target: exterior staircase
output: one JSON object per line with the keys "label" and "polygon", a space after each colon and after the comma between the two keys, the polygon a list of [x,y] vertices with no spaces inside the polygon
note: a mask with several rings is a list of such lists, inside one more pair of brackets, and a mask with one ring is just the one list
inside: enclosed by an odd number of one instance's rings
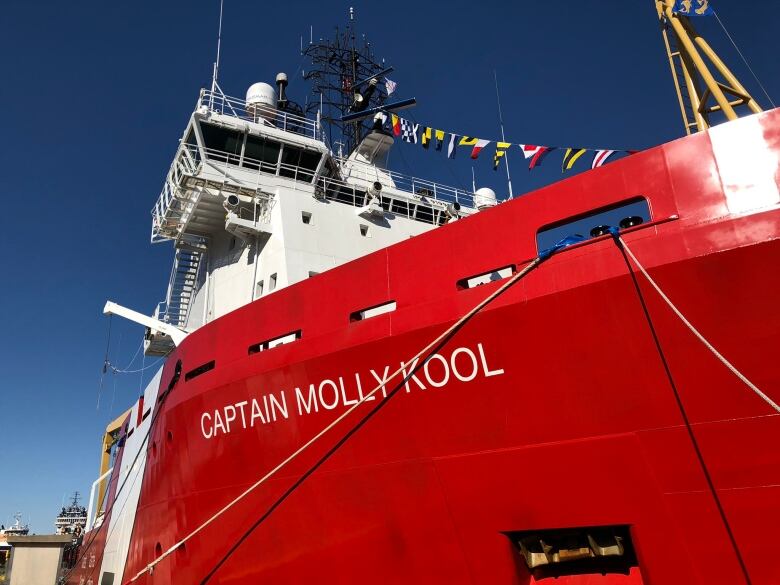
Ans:
{"label": "exterior staircase", "polygon": [[180,247],[176,249],[174,261],[165,301],[158,317],[162,321],[183,329],[187,322],[189,311],[195,290],[202,256],[202,252],[195,247]]}
{"label": "exterior staircase", "polygon": [[[196,288],[205,244],[190,243],[186,244],[181,243],[176,249],[174,260],[165,301],[159,304],[154,311],[154,318],[179,328],[185,329]],[[173,342],[169,336],[163,333],[153,332],[147,329],[144,346],[145,354],[151,356],[166,356],[174,347]]]}

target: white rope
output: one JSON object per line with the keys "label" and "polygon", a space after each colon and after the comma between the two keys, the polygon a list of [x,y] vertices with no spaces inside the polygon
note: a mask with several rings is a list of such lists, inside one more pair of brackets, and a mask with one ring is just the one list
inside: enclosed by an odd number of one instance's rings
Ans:
{"label": "white rope", "polygon": [[715,356],[720,361],[738,378],[749,388],[761,398],[776,411],[780,414],[780,406],[776,403],[749,380],[732,364],[721,354],[715,348],[686,318],[652,278],[630,249],[623,239],[618,235],[619,241],[632,261],[660,296],[678,317],[688,328]]}
{"label": "white rope", "polygon": [[[137,573],[128,583],[133,583],[146,572],[151,573],[156,565],[230,509],[244,498],[271,478],[346,418],[364,403],[369,400],[390,381],[397,377],[405,369],[403,364],[391,375],[299,448],[213,515]],[[405,363],[411,364],[435,347],[468,320],[542,262],[542,258],[536,258],[499,288],[473,308]]]}
{"label": "white rope", "polygon": [[119,369],[114,366],[109,362],[108,366],[114,373],[123,374],[130,374],[142,372],[156,366],[161,362],[163,358],[160,358],[149,365],[138,369],[132,370]]}
{"label": "white rope", "polygon": [[125,370],[126,370],[132,366],[140,352],[143,346],[144,342],[143,338],[142,336],[141,342],[132,358],[128,364],[123,368],[120,369]]}

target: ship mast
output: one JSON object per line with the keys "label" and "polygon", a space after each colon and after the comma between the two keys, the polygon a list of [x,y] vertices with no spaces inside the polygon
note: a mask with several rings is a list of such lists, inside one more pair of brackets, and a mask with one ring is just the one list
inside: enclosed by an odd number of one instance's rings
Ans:
{"label": "ship mast", "polygon": [[[369,80],[377,79],[390,69],[375,57],[370,43],[362,36],[360,42],[356,37],[354,9],[350,8],[348,25],[343,29],[336,28],[334,40],[311,41],[302,53],[311,60],[312,66],[304,75],[304,79],[312,82],[312,93],[318,98],[308,104],[307,113],[318,110],[322,104],[322,120],[328,129],[330,145],[341,143],[348,154],[360,141],[371,127],[364,121],[343,121],[342,117],[348,113],[367,110],[384,105],[387,97],[384,92],[376,90],[375,84],[367,84]],[[362,103],[356,108],[358,96]]]}
{"label": "ship mast", "polygon": [[[696,31],[687,17],[673,12],[674,0],[654,0],[671,69],[686,133],[705,130],[713,124],[711,118],[712,114],[720,112],[730,121],[739,117],[736,108],[743,112],[746,106],[752,113],[760,113],[762,109],[707,42]],[[721,79],[717,80],[710,68],[713,65]]]}

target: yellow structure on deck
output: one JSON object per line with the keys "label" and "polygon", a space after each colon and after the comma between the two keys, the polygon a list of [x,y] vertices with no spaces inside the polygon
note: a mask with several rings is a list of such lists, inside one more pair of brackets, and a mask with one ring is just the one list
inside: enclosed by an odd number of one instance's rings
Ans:
{"label": "yellow structure on deck", "polygon": [[[127,417],[133,410],[129,409],[118,417],[107,426],[103,437],[103,441],[99,477],[102,477],[109,469],[111,465],[111,454],[112,448],[119,438],[121,428],[123,423]],[[98,488],[98,493],[96,509],[98,516],[103,508],[106,491],[110,477],[101,481]]]}
{"label": "yellow structure on deck", "polygon": [[[735,109],[745,106],[753,113],[760,113],[762,109],[710,46],[695,30],[688,17],[673,12],[674,0],[655,0],[656,7],[659,19],[684,123],[687,134],[707,129],[712,125],[710,115],[721,111],[729,121],[739,117]],[[705,59],[720,73],[721,81],[716,80]]]}

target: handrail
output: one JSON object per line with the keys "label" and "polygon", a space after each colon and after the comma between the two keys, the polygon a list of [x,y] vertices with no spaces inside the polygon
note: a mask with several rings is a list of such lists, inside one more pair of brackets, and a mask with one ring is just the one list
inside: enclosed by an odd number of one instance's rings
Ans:
{"label": "handrail", "polygon": [[245,100],[238,98],[226,96],[220,92],[213,92],[205,89],[201,91],[197,108],[205,107],[213,112],[269,126],[280,130],[305,136],[317,140],[323,139],[321,130],[318,121],[309,119],[305,117],[271,108],[266,106],[247,104]]}
{"label": "handrail", "polygon": [[[377,180],[387,183],[388,179],[391,183],[383,195],[387,198],[393,198],[388,189],[400,191],[411,198],[407,205],[395,205],[387,210],[415,219],[432,223],[441,223],[434,213],[424,212],[419,218],[416,213],[417,205],[433,209],[455,203],[467,208],[474,208],[474,194],[465,190],[347,159],[333,158],[346,177],[333,178],[317,177],[317,188],[328,198],[344,202],[344,198],[351,199],[353,205],[358,205],[358,190],[362,195],[364,188],[354,186],[354,180],[369,184]],[[157,241],[166,221],[170,221],[170,211],[176,202],[176,190],[180,188],[186,176],[196,176],[206,162],[217,171],[224,171],[227,176],[230,168],[242,168],[250,172],[289,178],[296,182],[311,184],[315,177],[315,170],[281,162],[281,155],[273,162],[263,161],[233,153],[182,143],[171,165],[161,192],[152,210],[152,241]],[[351,190],[354,195],[347,197],[346,193]]]}
{"label": "handrail", "polygon": [[465,207],[474,207],[473,193],[465,190],[393,171],[376,167],[372,165],[342,158],[333,158],[336,162],[340,163],[342,169],[348,169],[347,178],[352,178],[366,182],[381,181],[383,177],[389,177],[392,181],[395,189],[446,203],[452,203],[456,202]]}

